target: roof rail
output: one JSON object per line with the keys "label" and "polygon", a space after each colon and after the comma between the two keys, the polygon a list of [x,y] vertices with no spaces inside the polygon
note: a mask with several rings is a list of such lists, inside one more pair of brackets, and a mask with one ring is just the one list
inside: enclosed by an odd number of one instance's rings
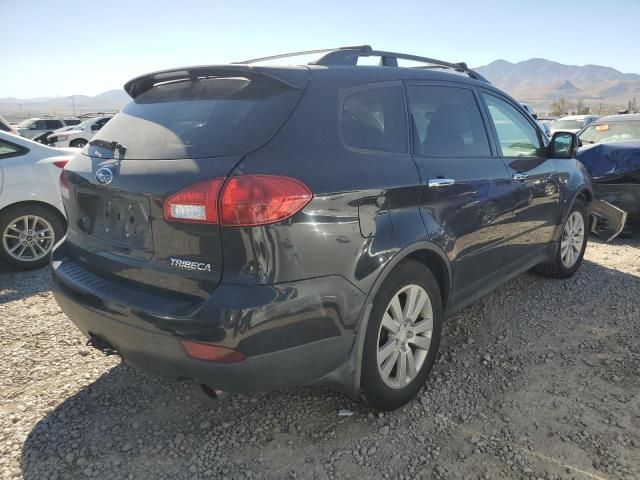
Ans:
{"label": "roof rail", "polygon": [[363,57],[380,57],[380,66],[398,67],[398,59],[409,60],[424,63],[429,65],[414,67],[417,68],[448,68],[467,75],[471,78],[487,83],[491,83],[486,78],[469,68],[465,62],[453,63],[431,58],[402,53],[373,50],[371,46],[367,45],[353,46],[334,48],[303,51],[281,54],[267,57],[263,57],[234,63],[244,64],[248,64],[277,59],[320,53],[324,54],[321,58],[309,63],[313,65],[334,66],[342,66],[357,65],[358,58]]}
{"label": "roof rail", "polygon": [[118,111],[114,110],[110,111],[105,111],[91,112],[87,112],[80,114],[77,115],[76,118],[91,118],[99,116],[112,115],[114,115],[118,113]]}

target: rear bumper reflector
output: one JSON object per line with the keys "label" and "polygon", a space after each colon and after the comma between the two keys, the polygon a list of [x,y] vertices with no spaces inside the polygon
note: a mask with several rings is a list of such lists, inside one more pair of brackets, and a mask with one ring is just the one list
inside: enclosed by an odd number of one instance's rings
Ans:
{"label": "rear bumper reflector", "polygon": [[211,344],[186,340],[180,340],[186,352],[190,357],[202,360],[223,363],[236,363],[245,360],[246,356],[235,350]]}

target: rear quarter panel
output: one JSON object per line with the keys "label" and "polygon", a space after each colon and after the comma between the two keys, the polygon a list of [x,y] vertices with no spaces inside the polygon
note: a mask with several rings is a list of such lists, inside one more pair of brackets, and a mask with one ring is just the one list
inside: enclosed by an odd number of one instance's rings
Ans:
{"label": "rear quarter panel", "polygon": [[388,261],[409,244],[429,239],[419,211],[420,177],[410,154],[389,154],[351,149],[343,145],[338,134],[338,93],[341,89],[372,82],[372,78],[360,80],[356,78],[350,83],[318,70],[314,74],[301,102],[281,131],[263,148],[247,156],[236,168],[233,174],[263,174],[286,175],[303,181],[314,192],[314,198],[303,210],[288,220],[272,225],[255,228],[222,228],[224,259],[224,283],[277,283],[329,275],[341,275],[363,292],[367,292]]}
{"label": "rear quarter panel", "polygon": [[33,150],[24,155],[0,160],[0,165],[2,180],[0,194],[0,210],[16,203],[31,201],[37,201],[51,205],[64,215],[64,211],[59,186],[59,175],[61,170],[52,163],[52,157],[39,158],[38,151]]}

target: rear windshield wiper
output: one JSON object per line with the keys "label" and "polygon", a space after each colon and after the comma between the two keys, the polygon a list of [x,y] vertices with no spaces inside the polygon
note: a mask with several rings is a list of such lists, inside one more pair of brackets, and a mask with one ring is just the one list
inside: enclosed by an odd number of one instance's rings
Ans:
{"label": "rear windshield wiper", "polygon": [[115,152],[116,150],[122,155],[124,155],[126,151],[126,147],[118,142],[114,141],[109,142],[104,140],[97,139],[89,142],[89,145],[107,149]]}

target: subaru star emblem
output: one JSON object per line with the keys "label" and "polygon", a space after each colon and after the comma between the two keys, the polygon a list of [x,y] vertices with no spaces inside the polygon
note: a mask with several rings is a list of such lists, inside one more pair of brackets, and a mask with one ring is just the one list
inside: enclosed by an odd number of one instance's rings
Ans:
{"label": "subaru star emblem", "polygon": [[114,175],[112,170],[106,167],[102,167],[97,170],[95,175],[97,182],[102,185],[106,185],[112,182]]}

